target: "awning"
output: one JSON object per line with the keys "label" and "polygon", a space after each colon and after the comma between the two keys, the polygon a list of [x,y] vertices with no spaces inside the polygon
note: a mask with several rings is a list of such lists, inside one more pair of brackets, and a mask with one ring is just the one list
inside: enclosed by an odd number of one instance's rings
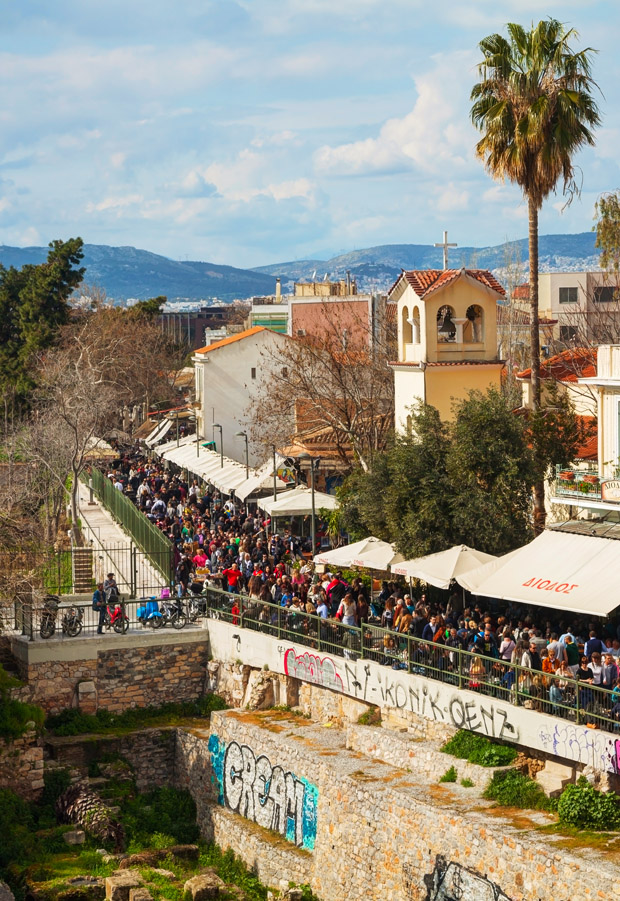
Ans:
{"label": "awning", "polygon": [[497,559],[493,556],[476,550],[464,545],[458,545],[441,552],[393,564],[390,568],[392,572],[406,577],[419,579],[437,587],[445,589],[449,588],[451,581],[457,579],[460,583],[459,576],[471,570],[477,570],[484,564]]}
{"label": "awning", "polygon": [[353,561],[360,560],[365,556],[377,558],[381,555],[386,556],[388,554],[395,555],[392,545],[372,536],[366,538],[348,545],[317,554],[314,558],[314,562],[332,567],[349,567],[354,565],[369,566],[365,563],[357,564]]}
{"label": "awning", "polygon": [[[299,487],[282,493],[275,501],[271,498],[262,499],[257,502],[259,507],[267,512],[271,517],[309,515],[312,511],[312,489],[304,487]],[[317,514],[321,509],[334,510],[338,508],[339,502],[335,496],[315,491],[315,510]]]}
{"label": "awning", "polygon": [[145,444],[149,447],[153,447],[154,444],[165,436],[173,425],[172,421],[168,419],[164,419],[159,423],[157,427],[145,440]]}
{"label": "awning", "polygon": [[606,616],[620,604],[620,541],[553,530],[547,530],[527,545],[496,561],[500,565],[488,564],[494,571],[490,573],[486,566],[467,575],[468,588],[477,595],[515,601],[589,615]]}
{"label": "awning", "polygon": [[[249,478],[241,485],[236,490],[236,495],[239,499],[244,500],[251,495],[263,489],[269,489],[273,490],[273,460],[270,460],[257,470],[250,471]],[[288,488],[289,484],[276,475],[276,490]],[[279,461],[285,459],[278,455],[276,462],[276,468]]]}

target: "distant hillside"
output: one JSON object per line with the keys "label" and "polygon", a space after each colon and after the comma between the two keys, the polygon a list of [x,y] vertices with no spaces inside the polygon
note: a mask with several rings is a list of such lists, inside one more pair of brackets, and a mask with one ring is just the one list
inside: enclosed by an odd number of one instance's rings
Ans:
{"label": "distant hillside", "polygon": [[[344,277],[348,269],[362,289],[388,287],[403,269],[441,268],[443,264],[442,250],[430,245],[396,244],[378,246],[342,254],[325,261],[297,261],[259,267],[254,271],[295,280],[311,279],[316,270],[316,279],[321,280],[327,272],[332,280]],[[540,267],[542,271],[574,271],[598,268],[599,254],[595,247],[595,233],[587,232],[573,235],[545,235],[540,237],[539,245]],[[528,241],[524,239],[490,247],[459,247],[450,250],[450,265],[483,268],[501,272],[509,263],[521,262],[526,269],[528,260]]]}
{"label": "distant hillside", "polygon": [[[177,261],[136,248],[86,244],[84,249],[85,281],[103,288],[110,299],[145,298],[163,294],[171,300],[205,300],[216,298],[226,301],[258,295],[269,295],[275,291],[275,276],[281,276],[284,291],[290,290],[290,282],[313,279],[322,280],[327,273],[330,279],[344,278],[348,269],[357,281],[359,290],[386,290],[398,276],[402,268],[441,268],[442,250],[429,245],[393,244],[352,251],[326,260],[313,259],[272,264],[249,270],[197,261]],[[594,246],[594,232],[571,235],[548,235],[540,237],[540,266],[543,271],[584,270],[598,268],[598,253]],[[485,268],[495,271],[500,278],[508,262],[522,262],[526,271],[528,254],[526,238],[518,241],[485,248],[461,247],[450,250],[450,265]],[[8,267],[43,262],[47,254],[47,247],[18,248],[0,245],[0,263]]]}
{"label": "distant hillside", "polygon": [[[164,294],[171,300],[182,299],[196,300],[214,298],[226,301],[256,295],[272,294],[275,286],[274,277],[254,271],[196,261],[174,261],[163,256],[134,248],[86,244],[84,250],[85,280],[87,284],[95,284],[106,290],[107,297],[117,300],[132,298],[142,299]],[[47,248],[39,247],[18,248],[0,245],[0,264],[19,268],[28,263],[39,264],[47,258]]]}

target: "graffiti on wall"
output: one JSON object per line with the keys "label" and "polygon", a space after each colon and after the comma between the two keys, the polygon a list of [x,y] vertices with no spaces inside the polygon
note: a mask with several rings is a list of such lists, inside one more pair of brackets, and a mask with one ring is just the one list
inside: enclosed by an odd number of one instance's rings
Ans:
{"label": "graffiti on wall", "polygon": [[342,680],[336,669],[334,662],[331,658],[327,657],[322,658],[308,652],[296,655],[294,648],[289,648],[284,655],[284,670],[287,675],[331,689],[342,692],[343,688]]}
{"label": "graffiti on wall", "polygon": [[[495,884],[486,877],[455,862],[447,862],[443,856],[437,855],[434,870],[432,874],[424,876],[424,882],[427,888],[426,901],[510,901],[507,895]],[[411,877],[404,868],[404,882],[410,898],[420,897],[418,887],[413,885]]]}
{"label": "graffiti on wall", "polygon": [[620,740],[603,732],[570,723],[562,722],[540,730],[538,737],[544,750],[566,759],[591,765],[597,769],[620,774]]}
{"label": "graffiti on wall", "polygon": [[357,699],[384,707],[388,706],[431,718],[435,721],[453,725],[457,727],[481,732],[493,738],[514,742],[519,741],[519,728],[512,720],[510,706],[494,703],[492,699],[468,697],[448,686],[426,681],[411,675],[399,676],[391,669],[372,666],[368,663],[333,659],[329,657],[319,657],[307,652],[296,655],[295,648],[281,648],[285,674],[344,693]]}
{"label": "graffiti on wall", "polygon": [[312,850],[316,840],[318,791],[316,786],[277,765],[273,765],[265,755],[256,756],[250,747],[233,742],[226,744],[213,734],[209,738],[209,747],[213,772],[212,780],[217,781],[219,804],[265,828],[278,832],[288,840],[305,849]]}

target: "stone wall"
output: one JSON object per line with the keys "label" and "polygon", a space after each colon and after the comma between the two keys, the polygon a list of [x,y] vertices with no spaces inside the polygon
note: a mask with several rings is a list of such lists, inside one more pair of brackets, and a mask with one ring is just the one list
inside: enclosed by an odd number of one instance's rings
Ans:
{"label": "stone wall", "polygon": [[64,709],[79,706],[79,685],[89,682],[89,712],[99,707],[118,713],[133,707],[160,706],[165,703],[196,699],[204,693],[207,680],[208,645],[206,639],[196,640],[196,636],[167,633],[161,636],[126,636],[118,642],[107,636],[102,640],[90,639],[73,639],[63,642],[13,643],[13,652],[25,685],[15,691],[15,697],[41,706],[49,713],[57,713]]}
{"label": "stone wall", "polygon": [[[232,846],[268,882],[275,883],[269,872],[284,880],[307,881],[322,901],[385,901],[443,901],[457,897],[464,901],[543,901],[552,895],[558,901],[583,901],[616,895],[620,884],[620,865],[594,847],[565,846],[534,830],[543,813],[528,826],[526,811],[513,826],[509,817],[485,802],[475,788],[439,785],[436,770],[430,781],[422,770],[413,774],[401,758],[406,749],[378,729],[374,744],[370,732],[358,727],[345,733],[335,726],[329,729],[302,718],[273,711],[262,713],[230,711],[213,714],[209,730],[181,732],[177,742],[177,780],[193,793],[204,833]],[[445,769],[454,762],[461,778],[462,762],[445,756]],[[280,850],[284,840],[290,841],[292,855]],[[273,832],[280,832],[275,853]],[[380,749],[384,760],[369,755]]]}
{"label": "stone wall", "polygon": [[9,788],[28,800],[36,799],[40,794],[43,788],[44,752],[34,730],[11,742],[0,741],[0,788]]}
{"label": "stone wall", "polygon": [[72,770],[75,777],[85,778],[88,773],[89,763],[100,760],[103,755],[110,757],[118,756],[126,760],[132,768],[139,791],[148,791],[157,787],[171,784],[174,779],[176,752],[176,728],[151,728],[121,736],[95,736],[57,737],[48,739],[45,744],[46,759],[53,762],[53,766],[66,768]]}

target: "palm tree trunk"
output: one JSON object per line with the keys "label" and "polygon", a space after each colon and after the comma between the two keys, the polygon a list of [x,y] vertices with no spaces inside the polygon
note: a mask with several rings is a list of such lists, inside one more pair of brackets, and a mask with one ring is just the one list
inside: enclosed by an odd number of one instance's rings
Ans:
{"label": "palm tree trunk", "polygon": [[[539,282],[538,241],[538,208],[532,198],[528,198],[529,234],[529,283],[530,305],[530,357],[531,379],[531,407],[534,412],[540,408],[540,353],[538,287]],[[533,487],[533,508],[534,530],[536,536],[544,530],[546,519],[544,474],[536,478]],[[535,457],[538,458],[537,448],[534,448]]]}

